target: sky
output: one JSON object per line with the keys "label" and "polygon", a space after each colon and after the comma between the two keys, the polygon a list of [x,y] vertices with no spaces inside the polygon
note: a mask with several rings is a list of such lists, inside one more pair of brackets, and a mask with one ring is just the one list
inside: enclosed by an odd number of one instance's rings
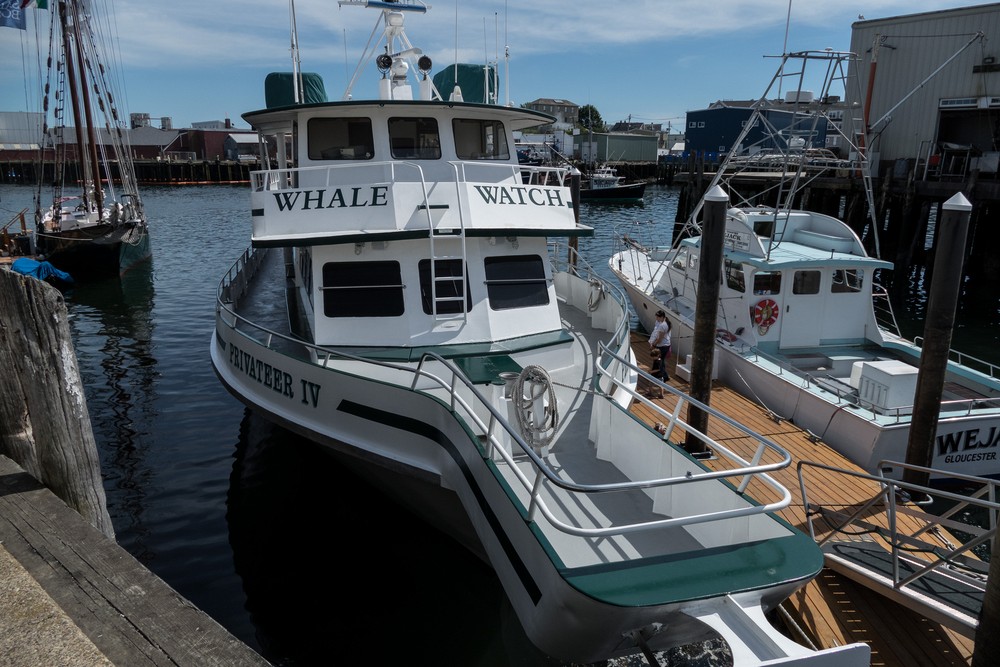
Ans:
{"label": "sky", "polygon": [[[593,105],[607,124],[625,120],[658,123],[683,131],[685,113],[724,99],[755,99],[763,93],[778,64],[772,57],[788,50],[850,49],[851,24],[863,18],[874,19],[985,3],[938,0],[840,0],[834,3],[811,0],[573,0],[430,0],[427,14],[406,13],[408,40],[434,60],[433,74],[453,63],[499,62],[501,101],[520,105],[542,97]],[[293,70],[289,2],[270,0],[90,0],[95,13],[106,20],[113,39],[111,68],[120,82],[119,107],[125,112],[147,112],[155,120],[170,116],[174,128],[189,127],[194,122],[230,119],[237,128],[249,127],[240,114],[265,107],[263,80],[269,72]],[[301,71],[321,74],[329,100],[339,100],[376,25],[381,33],[381,12],[357,6],[339,6],[336,0],[294,0]],[[41,86],[36,54],[36,33],[47,46],[48,10],[28,9],[26,31],[0,26],[0,111],[38,111]],[[354,99],[375,95],[378,73],[371,64],[355,88]]]}

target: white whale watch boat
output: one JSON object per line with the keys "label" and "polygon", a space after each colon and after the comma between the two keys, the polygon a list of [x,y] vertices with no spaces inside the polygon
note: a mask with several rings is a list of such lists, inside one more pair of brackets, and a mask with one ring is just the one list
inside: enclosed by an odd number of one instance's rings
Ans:
{"label": "white whale watch boat", "polygon": [[[379,99],[326,102],[307,99],[243,115],[262,136],[266,168],[251,175],[252,246],[229,271],[219,287],[210,358],[223,385],[251,409],[324,445],[430,521],[455,535],[492,565],[528,638],[545,656],[586,663],[723,636],[740,664],[868,665],[869,648],[862,644],[812,652],[771,628],[764,614],[820,572],[824,557],[811,539],[775,516],[791,497],[769,474],[791,462],[779,447],[710,409],[710,426],[747,443],[758,456],[745,457],[704,434],[697,434],[717,456],[719,470],[711,471],[672,442],[683,438],[686,396],[676,395],[678,408],[670,414],[635,391],[640,372],[630,348],[628,303],[619,288],[593,275],[569,248],[550,252],[549,240],[592,233],[576,220],[567,170],[518,165],[512,131],[552,120],[532,110],[440,99],[426,74],[432,63],[404,38],[403,16],[427,8],[416,2],[340,2],[379,9],[384,43],[372,48],[383,75]],[[661,412],[666,434],[649,427],[628,410],[635,399]],[[407,69],[421,77],[414,87],[407,77]]]}
{"label": "white whale watch boat", "polygon": [[[778,71],[710,185],[729,197],[717,322],[714,371],[728,385],[811,433],[871,472],[899,478],[903,471],[887,461],[905,461],[921,352],[919,345],[900,336],[885,292],[876,285],[877,272],[893,265],[868,254],[854,230],[835,216],[799,208],[814,177],[846,168],[859,170],[869,213],[875,209],[863,148],[852,143],[859,134],[851,127],[849,114],[828,101],[842,98],[832,88],[848,80],[847,65],[854,54],[825,51],[786,54]],[[679,234],[674,244],[660,247],[637,226],[619,231],[610,267],[626,291],[641,323],[650,331],[656,310],[664,309],[674,326],[674,348],[680,361],[691,353],[701,245],[698,207],[686,227],[696,235]],[[1000,476],[1000,368],[965,354],[952,353],[948,364],[933,448],[932,481],[943,482],[953,473],[990,477]],[[850,165],[812,165],[803,147],[823,136],[839,133],[858,159]],[[775,90],[809,81],[810,66],[825,73],[820,94],[793,93],[786,104],[771,103]],[[770,183],[754,193],[743,193],[754,178]],[[750,143],[750,130],[764,127],[759,143]]]}

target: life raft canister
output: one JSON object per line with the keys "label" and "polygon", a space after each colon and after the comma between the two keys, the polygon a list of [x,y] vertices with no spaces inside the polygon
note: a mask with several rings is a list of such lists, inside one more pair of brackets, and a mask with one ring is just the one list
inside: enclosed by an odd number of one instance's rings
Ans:
{"label": "life raft canister", "polygon": [[772,325],[776,322],[779,312],[777,303],[773,300],[768,298],[760,300],[753,308],[753,319],[758,328],[759,334],[764,335]]}

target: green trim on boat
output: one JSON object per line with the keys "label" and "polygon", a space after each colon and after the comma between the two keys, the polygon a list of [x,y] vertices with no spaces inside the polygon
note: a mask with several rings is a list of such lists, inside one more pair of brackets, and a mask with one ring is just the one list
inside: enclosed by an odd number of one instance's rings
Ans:
{"label": "green trim on boat", "polygon": [[[426,239],[429,235],[426,229],[412,231],[391,231],[381,232],[373,231],[361,233],[300,237],[291,236],[269,239],[252,239],[251,245],[256,248],[283,247],[304,247],[320,245],[339,245],[378,241],[415,240]],[[543,229],[537,228],[467,228],[464,235],[469,238],[485,238],[493,236],[546,237],[585,237],[593,235],[593,228],[578,224],[576,228]]]}
{"label": "green trim on boat", "polygon": [[744,591],[761,589],[785,583],[807,580],[817,575],[823,567],[823,555],[807,535],[796,531],[788,536],[735,546],[711,548],[656,558],[562,570],[562,575],[572,586],[596,599],[622,606],[641,606],[710,598]]}

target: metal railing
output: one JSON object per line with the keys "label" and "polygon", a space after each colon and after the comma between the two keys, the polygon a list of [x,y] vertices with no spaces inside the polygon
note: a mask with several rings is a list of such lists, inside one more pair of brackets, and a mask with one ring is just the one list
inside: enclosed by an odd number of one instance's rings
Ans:
{"label": "metal railing", "polygon": [[[250,173],[251,189],[255,192],[271,191],[307,187],[329,187],[339,182],[345,182],[341,175],[350,174],[350,183],[379,182],[425,182],[424,169],[429,163],[394,160],[390,161],[355,162],[303,167],[290,167],[255,171]],[[564,167],[535,166],[477,161],[450,161],[436,166],[453,169],[458,182],[473,181],[470,177],[481,173],[490,176],[481,180],[485,182],[508,182],[565,186],[570,170]]]}
{"label": "metal railing", "polygon": [[[976,486],[968,494],[962,494],[930,488],[899,480],[810,461],[801,461],[796,465],[810,537],[817,540],[816,517],[821,516],[829,528],[828,533],[816,542],[821,546],[843,535],[855,537],[860,533],[878,536],[887,545],[892,558],[892,581],[894,589],[903,590],[931,572],[944,569],[965,574],[969,583],[981,582],[984,591],[988,564],[970,553],[978,546],[990,543],[996,530],[1000,505],[997,501],[997,489],[1000,481],[956,473],[948,473],[949,478]],[[866,501],[836,508],[809,500],[806,470],[814,469],[872,482],[876,488]],[[955,502],[954,506],[939,515],[924,511],[908,500],[921,497],[935,497]],[[953,520],[954,516],[970,508],[985,510],[988,515],[987,527],[977,526]],[[896,470],[910,470],[928,474],[939,472],[929,468],[887,460],[879,462],[877,470],[889,465]],[[917,520],[921,527],[909,533],[902,532],[898,518],[903,515]],[[953,532],[945,535],[942,530],[965,532],[972,538],[960,545],[950,542]],[[911,573],[903,577],[903,558],[913,553],[907,560]],[[885,523],[877,523],[874,517],[885,514]],[[932,535],[936,538],[936,542],[926,539]]]}
{"label": "metal railing", "polygon": [[[661,383],[615,350],[625,350],[628,355],[628,338],[616,332],[614,350],[600,343],[596,371],[610,382],[611,391],[601,392],[596,381],[591,392],[596,400],[608,400],[617,391],[624,391],[662,417],[667,427],[666,438],[678,427],[697,438],[709,449],[734,467],[662,478],[602,484],[580,484],[561,478],[525,440],[493,404],[451,361],[431,352],[425,352],[415,366],[375,360],[312,344],[256,324],[238,313],[233,305],[247,282],[242,272],[252,270],[259,264],[258,251],[252,250],[245,253],[231,268],[220,285],[217,295],[217,326],[225,326],[253,344],[284,354],[277,346],[289,343],[311,350],[320,366],[332,373],[348,372],[331,367],[335,360],[388,369],[410,380],[396,383],[412,391],[432,394],[435,389],[445,392],[449,408],[485,437],[483,459],[498,456],[507,464],[516,481],[531,495],[526,519],[533,520],[539,512],[557,529],[568,534],[593,537],[615,535],[767,514],[789,506],[791,493],[767,473],[790,466],[791,456],[776,444],[715,410]],[[584,528],[563,522],[547,505],[543,496],[543,482],[572,493],[590,495],[656,488],[735,478],[743,478],[736,488],[741,495],[753,480],[759,480],[778,495],[779,501],[712,512],[597,528]],[[748,461],[708,435],[694,429],[682,419],[683,407],[693,405],[758,443],[754,454]],[[670,412],[640,394],[626,378],[640,376],[677,397],[676,408]],[[530,461],[533,472],[529,477],[518,465],[513,453],[503,447],[504,438],[517,447],[518,456]],[[778,462],[760,463],[768,452],[778,455]],[[661,441],[659,435],[651,429],[643,432],[653,441]],[[431,389],[418,388],[422,381],[430,383]],[[628,372],[607,370],[610,365]]]}

